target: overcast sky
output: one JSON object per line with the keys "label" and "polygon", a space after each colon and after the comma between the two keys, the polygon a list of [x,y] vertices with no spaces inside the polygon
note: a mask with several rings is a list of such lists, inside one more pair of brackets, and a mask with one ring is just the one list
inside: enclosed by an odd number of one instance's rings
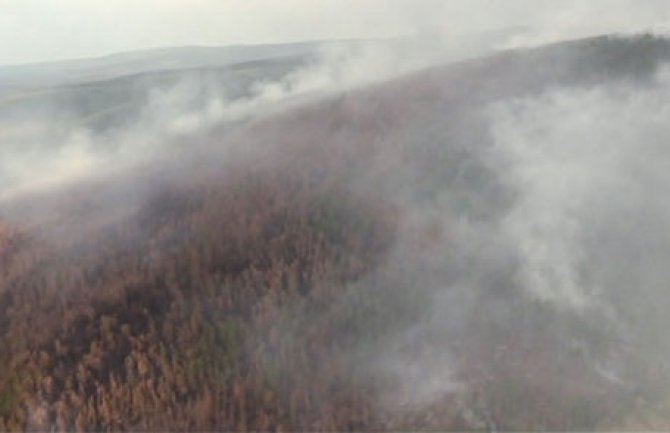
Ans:
{"label": "overcast sky", "polygon": [[549,39],[613,31],[625,31],[648,28],[670,22],[670,0],[0,0],[0,65],[104,55],[115,52],[154,47],[193,45],[222,45],[242,43],[262,43],[320,39],[363,37],[383,37],[438,29],[447,33],[460,33],[522,25],[533,26],[537,37]]}

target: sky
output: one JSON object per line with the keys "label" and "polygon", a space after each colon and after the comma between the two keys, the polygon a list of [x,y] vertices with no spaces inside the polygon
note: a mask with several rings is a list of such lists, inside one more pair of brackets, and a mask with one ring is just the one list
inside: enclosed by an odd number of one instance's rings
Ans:
{"label": "sky", "polygon": [[196,45],[208,46],[238,44],[273,43],[321,39],[388,37],[430,31],[458,34],[526,25],[534,30],[531,39],[552,39],[615,31],[627,31],[661,26],[670,21],[670,5],[667,0],[104,0],[0,0],[0,65],[27,63],[106,55],[111,53],[158,47]]}

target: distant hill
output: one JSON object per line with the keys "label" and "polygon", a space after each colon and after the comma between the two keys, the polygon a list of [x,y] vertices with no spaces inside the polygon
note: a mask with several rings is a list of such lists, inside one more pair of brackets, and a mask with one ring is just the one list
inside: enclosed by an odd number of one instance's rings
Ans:
{"label": "distant hill", "polygon": [[184,69],[224,67],[232,64],[289,57],[306,56],[314,55],[317,50],[327,44],[323,42],[268,45],[243,45],[220,47],[186,47],[162,48],[116,54],[98,58],[53,62],[47,63],[0,67],[0,78],[1,88],[20,87],[45,87],[93,81],[103,81],[125,76],[143,73]]}
{"label": "distant hill", "polygon": [[451,35],[439,29],[421,34],[388,40],[361,39],[312,41],[278,44],[237,45],[204,47],[196,46],[157,48],[112,54],[102,57],[29,64],[0,66],[0,96],[18,89],[23,90],[39,87],[50,87],[108,80],[133,75],[160,72],[194,69],[210,69],[227,67],[232,65],[260,61],[271,61],[289,58],[311,58],[324,49],[355,50],[368,46],[375,47],[402,46],[407,49],[420,49],[440,47],[445,50],[445,58],[461,57],[490,51],[508,38],[524,33],[528,29],[522,28],[507,28],[493,31],[461,35]]}

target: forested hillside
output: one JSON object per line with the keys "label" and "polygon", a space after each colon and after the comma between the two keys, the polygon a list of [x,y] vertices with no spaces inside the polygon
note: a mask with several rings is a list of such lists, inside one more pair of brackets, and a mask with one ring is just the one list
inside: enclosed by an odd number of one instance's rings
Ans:
{"label": "forested hillside", "polygon": [[[212,431],[535,430],[664,429],[670,425],[663,413],[669,377],[655,358],[645,358],[608,320],[622,305],[613,303],[612,311],[569,309],[526,295],[516,275],[522,258],[505,255],[508,240],[498,233],[522,194],[499,172],[495,136],[484,108],[504,100],[533,96],[558,89],[589,89],[605,84],[650,88],[670,53],[666,39],[642,36],[633,38],[598,38],[520,51],[428,69],[376,85],[340,93],[237,125],[183,137],[184,145],[152,161],[0,201],[0,430],[155,431]],[[614,380],[600,363],[614,356],[622,364]],[[636,335],[639,316],[632,313],[627,335]]]}

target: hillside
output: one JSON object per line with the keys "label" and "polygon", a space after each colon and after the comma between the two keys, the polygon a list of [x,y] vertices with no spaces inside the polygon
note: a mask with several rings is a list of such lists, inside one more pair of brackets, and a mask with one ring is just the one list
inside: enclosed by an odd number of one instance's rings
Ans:
{"label": "hillside", "polygon": [[21,88],[50,87],[110,80],[138,74],[175,71],[190,69],[222,68],[241,63],[278,60],[289,57],[312,57],[324,43],[314,42],[303,43],[264,45],[241,45],[221,47],[190,47],[158,48],[110,55],[99,58],[61,61],[42,64],[31,64],[0,67],[0,78],[3,84],[0,88]]}
{"label": "hillside", "polygon": [[[226,125],[178,138],[183,145],[148,161],[0,202],[0,415],[0,430],[137,431],[172,430],[205,431],[541,430],[585,430],[668,426],[660,401],[667,401],[670,375],[649,347],[664,347],[663,335],[648,335],[644,308],[612,284],[610,310],[569,308],[528,295],[517,274],[525,258],[503,232],[527,192],[506,178],[512,162],[495,160],[501,147],[487,110],[493,105],[563,90],[587,91],[606,85],[637,89],[653,88],[659,71],[670,57],[670,41],[642,35],[634,38],[602,37],[512,52],[430,68],[382,83],[332,95],[231,127]],[[609,359],[616,359],[616,379],[602,372]],[[93,83],[75,89],[85,101]],[[652,299],[666,306],[665,290],[659,290]],[[627,322],[619,328],[608,320],[613,314]]]}

